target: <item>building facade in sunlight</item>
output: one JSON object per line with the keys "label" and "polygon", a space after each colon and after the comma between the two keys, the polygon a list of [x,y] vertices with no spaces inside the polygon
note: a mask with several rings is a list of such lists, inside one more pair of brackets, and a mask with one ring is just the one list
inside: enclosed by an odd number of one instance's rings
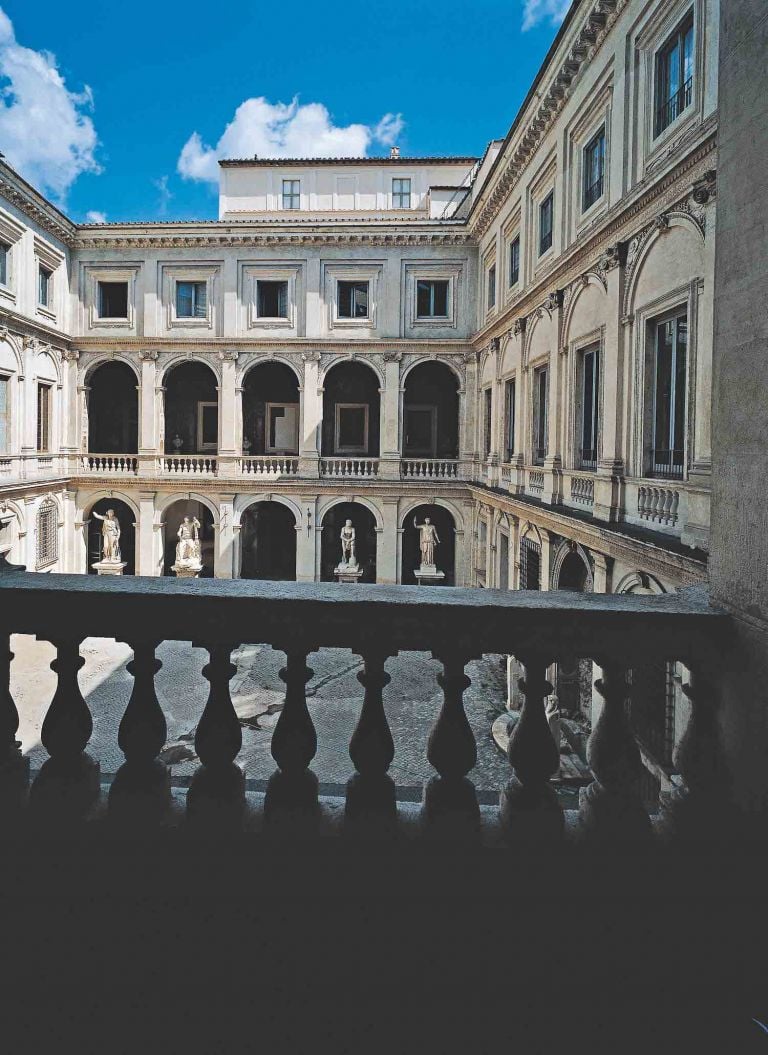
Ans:
{"label": "building facade in sunlight", "polygon": [[[363,581],[413,584],[419,559],[419,524],[429,517],[437,532],[436,563],[448,586],[663,593],[704,579],[708,549],[718,60],[716,0],[590,0],[570,11],[509,133],[474,158],[321,159],[222,161],[218,221],[76,225],[0,162],[0,550],[32,569],[88,573],[101,555],[102,515],[115,510],[126,574],[170,575],[183,516],[199,520],[203,575],[333,581],[341,555],[340,529],[351,519]],[[589,673],[562,670],[561,707],[588,694]],[[662,731],[661,756],[669,756],[674,735],[674,706]]]}

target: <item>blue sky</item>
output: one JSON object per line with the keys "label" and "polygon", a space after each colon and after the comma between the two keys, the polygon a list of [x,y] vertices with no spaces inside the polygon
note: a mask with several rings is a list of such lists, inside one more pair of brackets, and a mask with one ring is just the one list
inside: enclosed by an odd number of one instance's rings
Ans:
{"label": "blue sky", "polygon": [[216,214],[216,158],[221,154],[386,154],[394,141],[404,154],[477,154],[489,140],[505,134],[569,5],[568,0],[451,0],[397,4],[324,5],[297,0],[284,4],[219,0],[215,5],[190,0],[184,5],[133,0],[123,5],[81,0],[0,0],[0,150],[8,160],[78,221],[92,212],[111,220],[213,218]]}

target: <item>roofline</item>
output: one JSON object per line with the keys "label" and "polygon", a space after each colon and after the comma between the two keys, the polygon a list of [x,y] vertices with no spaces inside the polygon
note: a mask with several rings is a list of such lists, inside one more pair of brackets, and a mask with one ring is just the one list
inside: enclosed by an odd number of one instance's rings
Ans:
{"label": "roofline", "polygon": [[473,156],[446,156],[404,157],[375,157],[297,158],[264,158],[220,159],[218,163],[220,167],[272,167],[276,166],[291,167],[313,167],[321,165],[328,166],[343,164],[348,165],[454,165],[459,164],[474,165],[479,159]]}
{"label": "roofline", "polygon": [[[543,60],[526,96],[515,117],[489,170],[485,180],[484,186],[489,186],[510,142],[518,129],[529,104],[537,93],[537,89],[545,74],[563,38],[569,29],[583,0],[572,0],[571,5]],[[477,204],[482,196],[482,192],[472,201],[467,219],[471,218]]]}
{"label": "roofline", "polygon": [[77,228],[77,224],[47,198],[27,180],[0,155],[0,177],[5,176],[20,185],[19,191],[29,197],[39,209],[53,213],[60,223],[73,231]]}

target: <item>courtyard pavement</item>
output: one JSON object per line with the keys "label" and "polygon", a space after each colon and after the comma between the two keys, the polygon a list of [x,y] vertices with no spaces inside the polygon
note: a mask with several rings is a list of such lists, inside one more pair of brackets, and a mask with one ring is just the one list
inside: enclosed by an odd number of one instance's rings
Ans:
{"label": "courtyard pavement", "polygon": [[[426,741],[440,709],[442,694],[435,677],[442,667],[427,654],[410,652],[391,658],[385,666],[392,680],[383,692],[386,710],[395,745],[395,759],[389,772],[404,798],[420,799],[422,784],[435,774],[426,757]],[[330,793],[344,785],[354,771],[347,748],[361,708],[363,689],[356,677],[362,666],[361,659],[347,650],[325,649],[310,656],[307,663],[315,673],[307,686],[309,708],[317,731],[318,751],[311,768]],[[271,736],[283,701],[284,687],[278,676],[285,655],[267,646],[245,645],[232,653],[237,670],[231,682],[232,699],[242,723],[243,745],[238,761],[250,781],[265,782],[276,768],[270,753]],[[168,724],[168,739],[161,757],[169,765],[174,781],[187,782],[199,764],[194,752],[194,732],[207,698],[208,683],[200,674],[208,653],[185,643],[165,642],[157,651],[163,666],[156,678],[157,694]],[[117,744],[118,725],[132,690],[133,679],[125,667],[132,654],[127,646],[108,639],[88,638],[80,648],[85,662],[78,679],[94,719],[94,731],[87,751],[100,762],[103,774],[115,773],[124,760]],[[504,708],[506,689],[502,657],[488,656],[467,666],[472,683],[465,693],[466,711],[477,741],[478,763],[470,775],[481,801],[493,802],[510,775],[509,764],[494,742],[491,731],[493,720]],[[56,652],[50,644],[14,634],[11,689],[20,714],[19,736],[35,770],[48,758],[39,740],[42,723],[56,685],[56,676],[48,667]]]}

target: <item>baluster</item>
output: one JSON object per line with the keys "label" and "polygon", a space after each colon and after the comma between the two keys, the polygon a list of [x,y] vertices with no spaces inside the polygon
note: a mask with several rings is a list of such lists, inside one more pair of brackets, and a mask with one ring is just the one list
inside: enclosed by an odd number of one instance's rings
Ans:
{"label": "baluster", "polygon": [[225,820],[238,823],[242,815],[245,783],[243,772],[234,761],[242,745],[242,730],[230,697],[229,682],[237,669],[230,659],[234,644],[205,644],[209,654],[209,662],[202,668],[202,674],[210,683],[209,695],[195,734],[195,750],[202,764],[193,777],[187,799],[188,815],[196,819]]}
{"label": "baluster", "polygon": [[364,668],[357,676],[365,691],[359,719],[350,741],[349,754],[357,772],[347,783],[346,813],[348,817],[366,817],[370,814],[396,816],[395,785],[387,773],[394,756],[394,745],[383,703],[383,690],[391,679],[384,666],[391,653],[375,645],[366,645],[357,653],[364,658]]}
{"label": "baluster", "polygon": [[21,754],[21,742],[15,739],[19,724],[19,715],[10,690],[10,666],[14,656],[10,649],[10,634],[0,631],[0,812],[4,813],[21,805],[27,787],[29,775],[29,759]]}
{"label": "baluster", "polygon": [[156,758],[166,741],[167,725],[155,691],[155,676],[163,664],[155,657],[156,641],[130,641],[134,658],[125,666],[134,679],[132,693],[118,730],[118,744],[126,758],[126,763],[118,770],[109,793],[110,810],[130,818],[159,820],[169,800],[169,780],[167,767]]}
{"label": "baluster", "polygon": [[84,752],[93,730],[92,716],[79,688],[78,672],[85,663],[79,652],[80,639],[64,638],[52,641],[58,654],[49,666],[58,674],[57,687],[41,728],[41,741],[50,756],[41,769],[31,788],[31,802],[38,808],[48,811],[60,820],[64,815],[74,818],[85,812],[99,793],[99,764]]}
{"label": "baluster", "polygon": [[271,744],[271,753],[279,768],[269,780],[265,801],[265,814],[271,818],[284,812],[301,814],[314,811],[317,806],[318,782],[314,773],[308,768],[317,750],[316,732],[306,702],[306,685],[315,673],[306,665],[307,655],[312,650],[302,643],[292,641],[285,643],[286,664],[279,675],[286,687],[283,707],[273,733]]}
{"label": "baluster", "polygon": [[440,775],[429,779],[424,790],[424,815],[428,823],[448,818],[458,821],[463,828],[476,829],[479,825],[479,808],[474,786],[466,776],[476,764],[477,756],[475,738],[464,711],[463,692],[472,683],[463,670],[470,657],[457,649],[452,653],[440,654],[433,652],[433,657],[442,663],[443,670],[436,679],[443,691],[443,702],[439,716],[429,736],[427,750],[427,759]]}
{"label": "baluster", "polygon": [[587,746],[587,759],[596,779],[580,795],[581,824],[589,836],[608,841],[623,841],[648,838],[651,834],[651,823],[639,796],[638,785],[643,769],[639,750],[625,713],[625,702],[629,694],[625,667],[615,660],[599,660],[603,675],[594,683],[604,700],[601,713],[590,736]]}
{"label": "baluster", "polygon": [[544,702],[554,689],[546,676],[549,657],[539,654],[530,654],[518,657],[524,668],[525,677],[519,680],[518,685],[524,697],[520,715],[510,737],[507,755],[515,774],[500,795],[500,814],[511,835],[523,841],[553,841],[562,837],[564,826],[563,812],[549,778],[557,772],[560,764],[559,747],[554,741]]}
{"label": "baluster", "polygon": [[730,778],[719,741],[716,714],[716,702],[711,671],[699,666],[692,669],[687,682],[682,685],[682,690],[690,704],[690,713],[687,725],[673,753],[673,764],[683,778],[684,785],[661,795],[666,830],[687,841],[716,838],[728,830],[734,833],[735,811],[729,805]]}

